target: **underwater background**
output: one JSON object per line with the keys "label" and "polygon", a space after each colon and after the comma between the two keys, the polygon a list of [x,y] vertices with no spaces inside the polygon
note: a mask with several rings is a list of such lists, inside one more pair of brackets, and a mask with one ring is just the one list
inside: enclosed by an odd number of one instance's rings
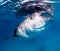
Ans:
{"label": "underwater background", "polygon": [[1,40],[5,38],[5,37],[9,37],[13,35],[14,33],[14,31],[19,23],[20,23],[20,20],[16,18],[18,17],[15,15],[16,14],[11,11],[10,10],[8,14],[7,10],[2,10],[5,9],[10,9],[7,5],[5,8],[3,4],[3,6],[0,6],[0,51],[60,51],[60,3],[55,3],[53,4],[54,6],[54,13],[53,18],[54,16],[54,21],[51,27],[47,30],[41,34],[36,37],[30,39],[19,37],[18,38],[12,37],[8,39],[4,40]]}

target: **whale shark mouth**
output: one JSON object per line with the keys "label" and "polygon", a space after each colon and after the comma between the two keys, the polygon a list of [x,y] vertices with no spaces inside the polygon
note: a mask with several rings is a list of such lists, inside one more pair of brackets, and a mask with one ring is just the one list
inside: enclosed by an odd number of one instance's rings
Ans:
{"label": "whale shark mouth", "polygon": [[48,22],[51,20],[53,20],[52,14],[53,16],[52,12],[53,14],[53,8],[51,4],[50,3],[46,4],[48,3],[36,2],[29,1],[31,2],[27,2],[22,5],[17,12],[17,13],[20,17],[24,17],[24,15],[26,19],[20,24],[19,25],[17,29],[17,35],[20,35],[24,37],[29,37],[27,34],[28,31],[32,31],[31,32],[35,31],[39,31],[39,32],[43,30],[45,30],[45,26],[47,23]]}

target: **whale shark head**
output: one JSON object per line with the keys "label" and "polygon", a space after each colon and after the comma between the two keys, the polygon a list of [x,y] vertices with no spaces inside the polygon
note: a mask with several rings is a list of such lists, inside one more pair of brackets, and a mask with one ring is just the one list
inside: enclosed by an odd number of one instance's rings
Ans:
{"label": "whale shark head", "polygon": [[27,1],[29,2],[24,2],[19,8],[17,12],[17,16],[18,15],[21,17],[25,17],[26,19],[20,24],[19,25],[17,28],[17,35],[24,37],[32,37],[36,35],[38,35],[38,33],[41,34],[38,32],[42,32],[42,31],[47,29],[48,25],[49,26],[53,19],[53,6],[49,3],[44,3],[40,1]]}

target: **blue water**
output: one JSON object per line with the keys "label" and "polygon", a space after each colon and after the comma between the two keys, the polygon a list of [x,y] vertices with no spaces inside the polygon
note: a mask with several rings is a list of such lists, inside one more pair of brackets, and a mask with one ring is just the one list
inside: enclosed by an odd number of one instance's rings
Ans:
{"label": "blue water", "polygon": [[[55,5],[54,3],[54,14],[53,18],[54,16],[54,21],[52,26],[47,30],[40,35],[34,38],[30,39],[28,39],[20,37],[16,38],[12,37],[8,39],[4,40],[1,40],[0,43],[0,51],[60,51],[60,3],[56,3]],[[8,36],[9,36],[13,35],[14,31],[19,23],[20,23],[20,21],[17,17],[16,14],[10,11],[9,10],[9,14],[7,11],[2,11],[4,9],[1,9],[1,8],[5,8],[3,7],[4,6],[0,7],[0,12],[1,12],[0,15],[0,39],[2,39]]]}

